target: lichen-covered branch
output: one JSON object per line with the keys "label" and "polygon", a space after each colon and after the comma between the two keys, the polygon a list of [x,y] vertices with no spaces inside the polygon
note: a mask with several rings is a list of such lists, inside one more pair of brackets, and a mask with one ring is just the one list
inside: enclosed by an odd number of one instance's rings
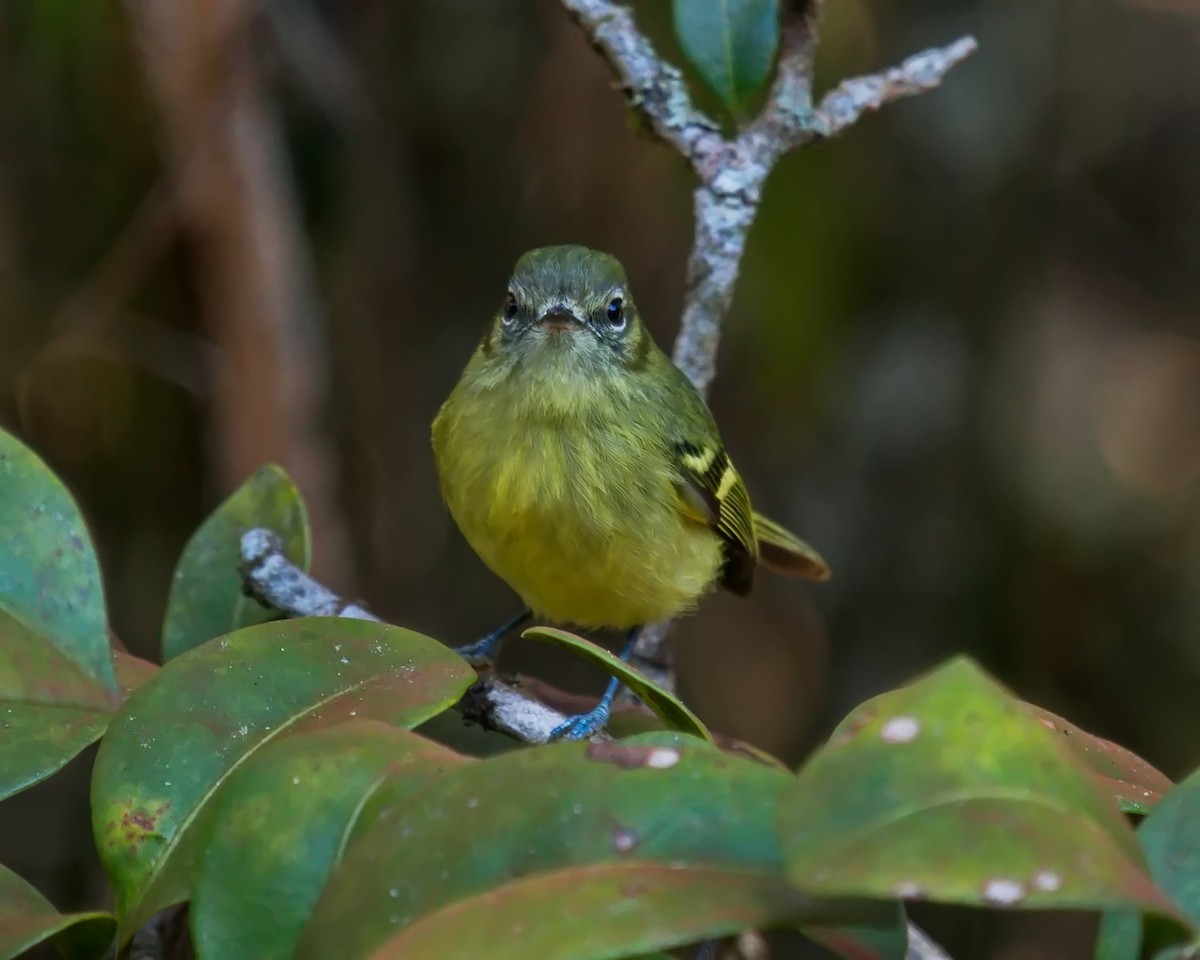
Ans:
{"label": "lichen-covered branch", "polygon": [[[379,618],[365,607],[345,600],[287,560],[280,537],[268,530],[256,528],[243,535],[241,543],[243,589],[258,602],[287,616],[336,616],[378,622]],[[482,678],[464,697],[457,707],[465,717],[490,729],[494,729],[527,743],[546,743],[554,729],[566,721],[566,716],[489,675]],[[592,739],[612,739],[601,734]]]}
{"label": "lichen-covered branch", "polygon": [[[845,80],[813,107],[812,78],[817,39],[817,2],[792,5],[781,24],[781,47],[776,77],[761,115],[733,136],[723,136],[718,125],[693,105],[679,70],[663,60],[637,26],[629,8],[609,0],[561,0],[562,5],[614,71],[630,104],[659,138],[685,158],[699,179],[694,196],[695,234],[688,261],[685,298],[673,355],[674,361],[704,395],[713,379],[722,321],[729,310],[749,231],[755,219],[766,180],[782,156],[805,143],[837,135],[863,115],[887,103],[936,88],[951,68],[975,51],[975,40],[967,36],[944,48],[930,49],[883,73]],[[644,629],[634,656],[639,667],[672,687],[666,623]]]}

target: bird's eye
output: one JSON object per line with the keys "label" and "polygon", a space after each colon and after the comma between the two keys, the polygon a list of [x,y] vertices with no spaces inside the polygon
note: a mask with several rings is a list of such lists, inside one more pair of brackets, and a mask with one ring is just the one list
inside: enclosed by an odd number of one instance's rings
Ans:
{"label": "bird's eye", "polygon": [[606,311],[606,316],[609,324],[615,328],[619,329],[623,328],[626,322],[623,307],[623,302],[621,298],[614,298],[608,305]]}
{"label": "bird's eye", "polygon": [[511,323],[515,318],[519,309],[515,296],[511,292],[507,294],[503,310],[503,317],[506,322]]}

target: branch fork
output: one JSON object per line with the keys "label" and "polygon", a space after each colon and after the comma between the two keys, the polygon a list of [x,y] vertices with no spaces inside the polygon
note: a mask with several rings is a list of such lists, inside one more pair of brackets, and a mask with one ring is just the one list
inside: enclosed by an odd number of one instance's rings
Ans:
{"label": "branch fork", "polygon": [[[826,94],[814,109],[812,91],[813,64],[817,45],[817,0],[796,4],[784,17],[776,78],[760,115],[733,137],[723,136],[720,125],[694,106],[680,70],[662,59],[637,26],[630,8],[610,0],[560,0],[564,8],[611,67],[629,103],[662,142],[676,151],[689,165],[699,180],[694,195],[695,232],[687,267],[684,305],[672,360],[705,396],[713,378],[722,322],[729,309],[749,231],[756,216],[766,180],[782,156],[807,143],[836,136],[864,115],[896,100],[930,91],[940,85],[947,73],[978,48],[975,39],[967,35],[944,47],[929,49],[884,72],[845,80]],[[673,690],[674,684],[666,638],[670,624],[655,624],[642,631],[634,657],[635,665]]]}

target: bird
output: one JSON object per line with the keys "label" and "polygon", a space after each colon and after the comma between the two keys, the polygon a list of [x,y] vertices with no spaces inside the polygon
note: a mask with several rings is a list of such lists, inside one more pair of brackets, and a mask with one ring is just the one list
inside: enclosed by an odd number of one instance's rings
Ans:
{"label": "bird", "polygon": [[[442,498],[461,533],[486,566],[509,585],[525,604],[519,615],[459,652],[475,661],[493,658],[505,637],[535,615],[558,624],[625,631],[624,660],[646,625],[693,611],[702,597],[719,587],[741,596],[749,595],[758,567],[815,580],[827,579],[830,569],[814,549],[776,522],[754,511],[746,488],[723,445],[716,423],[700,392],[654,341],[639,314],[624,267],[614,256],[579,245],[555,245],[532,250],[519,257],[495,315],[432,424],[432,445]],[[588,738],[606,725],[619,684],[614,677],[594,710],[570,718],[551,734],[551,739]]]}

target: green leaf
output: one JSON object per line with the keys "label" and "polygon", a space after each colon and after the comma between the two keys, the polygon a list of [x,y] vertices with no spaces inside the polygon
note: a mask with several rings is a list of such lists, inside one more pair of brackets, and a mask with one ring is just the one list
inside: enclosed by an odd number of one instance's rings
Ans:
{"label": "green leaf", "polygon": [[1102,915],[1097,935],[1094,960],[1137,960],[1141,954],[1142,934],[1142,918],[1138,913],[1130,911],[1109,911]]}
{"label": "green leaf", "polygon": [[62,484],[36,456],[9,434],[0,430],[0,732],[0,800],[53,774],[103,733],[120,697],[109,645],[103,592],[97,560],[78,508]]}
{"label": "green leaf", "polygon": [[779,769],[728,754],[695,737],[677,746],[609,742],[556,744],[468,763],[414,786],[402,776],[387,780],[367,801],[342,860],[333,873],[301,938],[296,958],[474,956],[578,960],[625,956],[781,922],[888,922],[895,906],[811,900],[785,884],[776,824],[781,800],[790,792],[794,778]]}
{"label": "green leaf", "polygon": [[1025,703],[1025,708],[1047,728],[1061,735],[1062,741],[1074,755],[1096,778],[1102,790],[1113,798],[1119,810],[1127,814],[1146,815],[1172,787],[1170,779],[1134,753],[1112,742],[1086,732],[1060,717],[1040,707]]}
{"label": "green leaf", "polygon": [[912,685],[878,698],[851,716],[800,773],[781,817],[789,876],[815,894],[874,897],[914,897],[964,904],[1055,908],[1132,909],[1177,919],[1173,907],[1150,881],[1135,838],[1123,816],[1059,740],[969,660],[961,657]]}
{"label": "green leaf", "polygon": [[197,822],[215,791],[258,749],[280,735],[335,725],[354,717],[413,727],[453,704],[476,676],[449,648],[412,631],[377,623],[336,618],[312,618],[256,625],[210,641],[171,661],[127,698],[100,747],[93,777],[92,812],[97,848],[113,886],[122,942],[153,913],[185,898],[197,840]]}
{"label": "green leaf", "polygon": [[0,612],[9,614],[53,645],[62,656],[76,665],[85,677],[116,699],[117,685],[108,642],[105,605],[99,565],[81,513],[67,489],[41,460],[14,437],[0,429]]}
{"label": "green leaf", "polygon": [[669,729],[685,732],[712,741],[712,736],[700,720],[674,695],[658,686],[646,676],[607,650],[572,633],[558,629],[540,626],[526,629],[521,636],[540,642],[568,649],[620,679]]}
{"label": "green leaf", "polygon": [[118,680],[123,696],[126,697],[157,673],[160,668],[154,663],[120,650],[113,650],[114,663]]}
{"label": "green leaf", "polygon": [[116,706],[109,693],[94,682],[82,669],[42,636],[7,613],[0,610],[0,799],[13,795],[52,775],[103,733]]}
{"label": "green leaf", "polygon": [[0,960],[12,960],[49,939],[67,960],[94,960],[105,952],[112,939],[115,926],[111,914],[96,912],[61,914],[33,887],[7,868],[0,866]]}
{"label": "green leaf", "polygon": [[[1200,790],[1200,770],[1184,780],[1164,797],[1138,828],[1137,837],[1148,863],[1153,880],[1192,922],[1194,927],[1200,927]],[[1162,931],[1148,925],[1145,931],[1147,943],[1157,948],[1164,947]]]}
{"label": "green leaf", "polygon": [[200,956],[236,960],[285,960],[292,956],[298,936],[342,848],[343,840],[363,804],[387,775],[402,775],[409,784],[466,759],[413,733],[370,721],[352,721],[323,731],[292,737],[270,744],[234,773],[217,797],[196,876],[190,914],[193,939]]}
{"label": "green leaf", "polygon": [[780,36],[778,0],[672,0],[674,29],[685,54],[704,80],[735,115],[740,115],[767,77],[775,58]]}
{"label": "green leaf", "polygon": [[208,517],[185,546],[174,575],[164,621],[162,642],[164,662],[214,637],[272,619],[274,614],[242,593],[240,539],[249,530],[260,526],[271,530],[281,537],[289,561],[307,571],[312,547],[306,509],[297,488],[285,472],[274,464],[260,468]]}

